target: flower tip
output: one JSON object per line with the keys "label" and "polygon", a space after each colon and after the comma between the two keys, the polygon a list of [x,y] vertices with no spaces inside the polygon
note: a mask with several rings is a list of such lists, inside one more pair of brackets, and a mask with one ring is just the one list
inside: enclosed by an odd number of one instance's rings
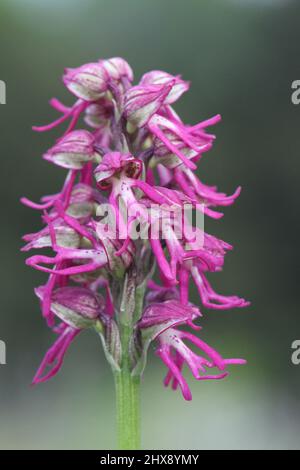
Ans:
{"label": "flower tip", "polygon": [[[202,330],[202,327],[198,325],[195,325],[192,320],[187,320],[186,324],[195,331],[199,331]],[[202,317],[202,315],[199,311],[200,314],[199,317]]]}
{"label": "flower tip", "polygon": [[247,364],[247,360],[238,358],[239,359],[226,359],[224,362],[225,368],[228,365],[245,365]]}
{"label": "flower tip", "polygon": [[186,159],[184,163],[186,164],[186,166],[192,170],[196,170],[197,169],[197,165],[191,161]]}
{"label": "flower tip", "polygon": [[206,121],[204,121],[205,125],[205,127],[209,127],[217,124],[222,121],[222,115],[220,114],[218,114],[214,116]]}
{"label": "flower tip", "polygon": [[40,384],[46,381],[44,377],[39,377],[37,374],[32,380],[31,385],[30,383],[30,387],[35,387],[35,386]]}
{"label": "flower tip", "polygon": [[[188,386],[187,385],[186,383],[185,386],[181,387],[182,394],[183,398],[187,401],[192,401],[192,394]],[[175,388],[174,389],[175,391]]]}
{"label": "flower tip", "polygon": [[245,308],[250,306],[251,304],[251,302],[244,299],[240,299],[239,305],[238,303],[236,306],[238,308]]}
{"label": "flower tip", "polygon": [[36,132],[42,132],[42,129],[41,131],[42,127],[40,126],[32,126],[32,130]]}
{"label": "flower tip", "polygon": [[42,156],[42,157],[44,160],[52,162],[53,158],[51,160],[51,155],[48,153],[44,153]]}
{"label": "flower tip", "polygon": [[41,286],[34,288],[34,292],[37,297],[41,300],[43,300],[43,298],[44,286]]}
{"label": "flower tip", "polygon": [[208,215],[213,218],[213,219],[218,220],[222,219],[224,217],[224,213],[222,212],[213,211],[206,208],[205,207],[205,212],[203,212],[207,214],[205,215]]}
{"label": "flower tip", "polygon": [[190,393],[188,394],[184,394],[183,396],[186,401],[192,401],[192,394]]}
{"label": "flower tip", "polygon": [[247,365],[248,364],[247,360],[241,359],[237,361],[240,361],[236,363],[239,365]]}
{"label": "flower tip", "polygon": [[234,198],[236,198],[240,195],[242,190],[242,186],[238,186],[233,195]]}
{"label": "flower tip", "polygon": [[30,207],[30,202],[27,198],[22,196],[20,199],[21,204],[22,204],[28,207],[29,205]]}
{"label": "flower tip", "polygon": [[[187,401],[191,401],[192,399],[192,394],[187,384],[185,383],[186,384],[181,384],[181,391],[183,398]],[[163,381],[163,383],[166,388],[170,385],[172,378],[172,374],[169,372]],[[175,382],[173,377],[173,382],[171,386],[172,390],[175,391],[177,390],[179,384],[178,383],[175,379]]]}
{"label": "flower tip", "polygon": [[229,374],[228,372],[223,372],[225,373],[212,377],[217,380],[222,380],[226,378]]}

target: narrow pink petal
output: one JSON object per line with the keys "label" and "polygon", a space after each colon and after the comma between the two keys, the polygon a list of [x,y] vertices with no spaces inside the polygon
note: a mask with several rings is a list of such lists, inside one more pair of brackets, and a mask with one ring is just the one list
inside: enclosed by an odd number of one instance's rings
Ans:
{"label": "narrow pink petal", "polygon": [[178,382],[181,388],[184,399],[188,401],[192,400],[192,395],[187,383],[184,378],[177,366],[173,361],[168,353],[163,349],[159,349],[157,352],[158,355],[171,372]]}
{"label": "narrow pink petal", "polygon": [[169,150],[171,150],[174,154],[178,156],[187,167],[193,170],[195,170],[197,167],[194,163],[187,158],[183,153],[179,151],[177,147],[170,142],[165,136],[163,132],[159,129],[159,127],[155,125],[150,122],[148,125],[151,132],[163,142]]}

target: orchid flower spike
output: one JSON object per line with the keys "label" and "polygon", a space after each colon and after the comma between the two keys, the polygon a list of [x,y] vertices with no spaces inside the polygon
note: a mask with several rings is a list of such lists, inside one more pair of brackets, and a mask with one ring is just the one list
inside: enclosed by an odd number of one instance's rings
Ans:
{"label": "orchid flower spike", "polygon": [[[193,226],[186,214],[188,206],[198,214],[218,219],[224,215],[218,210],[234,203],[241,190],[240,186],[229,196],[202,181],[200,173],[195,171],[202,158],[213,146],[216,137],[207,130],[221,120],[218,115],[192,125],[185,125],[173,107],[190,85],[179,76],[158,70],[148,72],[134,85],[132,68],[123,58],[115,57],[65,69],[63,83],[74,99],[74,104],[66,106],[55,98],[49,102],[59,114],[59,118],[49,125],[33,128],[40,133],[68,123],[62,134],[44,155],[45,160],[64,169],[66,173],[64,185],[54,194],[44,196],[36,203],[22,197],[23,204],[41,211],[42,227],[38,232],[25,235],[23,251],[50,249],[54,254],[37,253],[29,257],[25,264],[49,275],[45,284],[35,290],[45,321],[57,338],[46,354],[33,379],[34,384],[47,381],[60,371],[67,350],[75,338],[88,327],[100,336],[104,351],[118,382],[126,376],[137,382],[143,373],[150,344],[155,344],[156,354],[167,368],[164,384],[175,390],[180,389],[184,399],[190,400],[192,396],[182,366],[187,365],[196,381],[224,379],[227,375],[229,366],[246,364],[243,359],[226,359],[198,336],[199,320],[209,311],[246,307],[250,303],[238,296],[218,294],[207,279],[208,274],[222,270],[226,253],[232,249],[232,245],[205,232],[204,226]],[[199,295],[191,303],[190,287],[193,282]]]}

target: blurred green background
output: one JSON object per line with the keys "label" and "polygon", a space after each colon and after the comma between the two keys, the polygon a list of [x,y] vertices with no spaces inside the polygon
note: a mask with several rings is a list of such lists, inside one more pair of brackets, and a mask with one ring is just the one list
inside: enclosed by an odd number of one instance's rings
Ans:
{"label": "blurred green background", "polygon": [[233,368],[229,379],[216,383],[199,383],[190,379],[194,399],[191,403],[184,402],[180,394],[163,388],[164,367],[151,351],[143,383],[142,409],[143,447],[165,449],[261,449],[300,448],[300,368],[291,364],[291,342],[300,338],[299,301],[299,154],[300,107],[291,104],[291,82],[300,78],[299,46],[300,42],[300,1],[202,0],[51,0],[2,0],[0,4],[0,78],[7,83],[7,105],[0,105],[1,135],[1,293],[0,338],[7,343],[7,365],[0,367],[0,448],[5,449],[106,449],[114,447],[114,394],[112,376],[103,356],[101,344],[92,332],[83,333],[70,349],[62,371],[54,380],[36,387],[29,387],[32,377],[53,337],[41,318],[33,287],[45,282],[45,276],[24,266],[24,257],[19,251],[22,234],[40,229],[39,214],[20,205],[18,200],[23,194],[37,201],[41,195],[54,192],[60,188],[65,172],[40,159],[42,154],[52,144],[60,129],[41,135],[31,132],[31,125],[46,123],[57,115],[46,103],[53,95],[69,103],[73,100],[64,90],[60,79],[64,66],[76,66],[102,57],[121,56],[127,59],[135,71],[136,79],[149,69],[163,69],[192,81],[192,87],[176,108],[186,121],[193,123],[218,113],[222,113],[223,121],[216,129],[218,139],[214,148],[202,161],[199,173],[205,182],[215,184],[230,194],[239,183],[245,189],[234,207],[228,208],[222,222],[206,221],[207,230],[234,244],[235,250],[228,256],[224,272],[213,276],[214,286],[222,293],[239,294],[252,300],[252,306],[244,311],[209,313],[203,322],[203,337],[226,356],[247,358],[249,366]]}

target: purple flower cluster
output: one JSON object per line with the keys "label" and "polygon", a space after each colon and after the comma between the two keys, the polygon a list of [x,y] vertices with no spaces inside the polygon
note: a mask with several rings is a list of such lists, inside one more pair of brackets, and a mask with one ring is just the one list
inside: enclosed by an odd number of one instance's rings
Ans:
{"label": "purple flower cluster", "polygon": [[[219,115],[195,125],[185,125],[173,109],[173,105],[189,87],[188,82],[162,71],[153,71],[145,74],[137,85],[132,85],[133,73],[127,62],[118,57],[64,70],[63,83],[76,99],[72,106],[66,106],[56,99],[50,101],[51,106],[60,113],[60,117],[49,125],[34,128],[37,132],[50,130],[63,123],[68,122],[65,134],[44,154],[44,159],[67,170],[67,175],[62,190],[54,195],[44,196],[39,204],[22,197],[24,205],[42,211],[43,229],[37,233],[25,235],[26,244],[22,250],[46,248],[54,250],[52,256],[41,254],[31,256],[26,260],[26,264],[49,274],[46,284],[35,291],[41,303],[42,313],[48,325],[59,337],[47,353],[34,378],[33,383],[43,382],[58,373],[68,346],[83,329],[92,327],[100,334],[106,355],[115,370],[122,370],[124,353],[129,356],[132,374],[142,374],[149,345],[154,340],[157,345],[156,352],[168,369],[165,383],[175,389],[179,386],[185,399],[191,400],[191,393],[182,372],[183,366],[187,365],[197,380],[225,378],[229,364],[245,364],[242,359],[226,359],[195,335],[179,328],[183,324],[195,330],[201,329],[192,322],[203,315],[189,300],[189,282],[194,280],[203,308],[222,310],[247,306],[248,302],[236,296],[226,296],[215,293],[207,278],[207,273],[222,270],[225,253],[233,247],[196,226],[192,234],[201,236],[201,245],[185,233],[179,238],[177,230],[179,223],[190,225],[184,215],[177,216],[171,224],[167,216],[175,209],[181,214],[186,204],[217,220],[224,215],[216,209],[233,203],[241,191],[239,187],[231,196],[218,192],[216,187],[203,184],[194,172],[204,153],[210,150],[216,137],[206,130],[221,120]],[[109,205],[113,210],[115,229],[114,236],[110,235],[111,218],[99,216],[104,205]],[[125,324],[129,328],[130,336],[126,352],[122,340],[122,329]],[[133,230],[142,229],[147,236],[135,240],[131,235]],[[149,208],[154,204],[160,208],[150,220]],[[195,353],[186,343],[196,346],[200,353]],[[158,226],[158,236],[154,236],[154,225]],[[158,281],[153,280],[155,269]]]}

